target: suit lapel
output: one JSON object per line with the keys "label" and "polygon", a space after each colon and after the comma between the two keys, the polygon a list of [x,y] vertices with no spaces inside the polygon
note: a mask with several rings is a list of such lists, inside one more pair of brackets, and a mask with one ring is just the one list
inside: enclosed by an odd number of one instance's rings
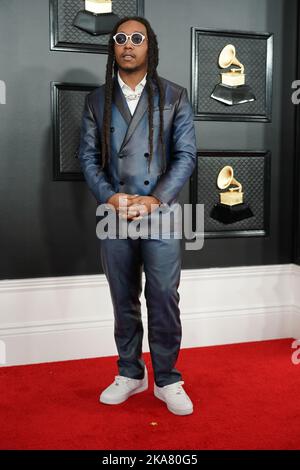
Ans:
{"label": "suit lapel", "polygon": [[[132,135],[136,127],[140,121],[143,117],[148,108],[148,94],[145,86],[141,95],[135,110],[134,114],[132,116],[125,97],[121,89],[116,76],[114,76],[114,101],[119,111],[128,125],[127,131],[124,138],[119,151],[121,151],[128,142]],[[152,85],[154,88],[154,96],[156,91],[156,86],[152,81]],[[154,105],[156,101],[154,98]]]}
{"label": "suit lapel", "polygon": [[114,77],[114,93],[113,100],[115,103],[119,111],[123,117],[128,126],[129,126],[132,116],[125,97],[121,89],[117,79],[118,78]]}

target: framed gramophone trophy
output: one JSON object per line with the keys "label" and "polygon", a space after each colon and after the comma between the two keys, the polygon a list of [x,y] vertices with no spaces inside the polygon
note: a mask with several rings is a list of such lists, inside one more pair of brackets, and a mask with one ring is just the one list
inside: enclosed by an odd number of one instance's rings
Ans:
{"label": "framed gramophone trophy", "polygon": [[256,237],[264,237],[269,235],[270,209],[270,152],[266,150],[259,151],[255,150],[202,150],[197,152],[196,167],[190,179],[190,202],[194,208],[193,225],[195,218],[195,208],[197,203],[204,205],[204,237],[209,238]]}
{"label": "framed gramophone trophy", "polygon": [[94,36],[109,34],[115,25],[120,19],[117,15],[112,12],[112,0],[85,0],[85,9],[78,12],[75,17],[73,21],[73,25],[81,30],[86,32]]}
{"label": "framed gramophone trophy", "polygon": [[232,166],[226,165],[219,171],[217,178],[217,185],[219,189],[223,190],[219,195],[220,197],[219,202],[215,204],[210,214],[211,217],[225,224],[227,224],[243,220],[254,215],[248,204],[244,202],[244,193],[242,190],[242,184],[234,178],[234,171]]}
{"label": "framed gramophone trophy", "polygon": [[221,51],[218,62],[220,68],[225,69],[232,66],[236,66],[227,71],[220,72],[221,82],[217,84],[211,95],[212,98],[226,105],[232,106],[253,101],[256,99],[251,87],[245,83],[246,77],[244,65],[236,58],[236,49],[234,45],[228,44]]}
{"label": "framed gramophone trophy", "polygon": [[50,49],[56,51],[66,51],[96,53],[107,53],[107,49],[109,34],[118,19],[127,16],[144,16],[144,0],[49,0],[50,36]]}
{"label": "framed gramophone trophy", "polygon": [[271,122],[272,117],[272,85],[273,63],[273,34],[225,30],[207,29],[191,27],[192,52],[191,65],[191,102],[194,112],[194,120],[245,121]]}

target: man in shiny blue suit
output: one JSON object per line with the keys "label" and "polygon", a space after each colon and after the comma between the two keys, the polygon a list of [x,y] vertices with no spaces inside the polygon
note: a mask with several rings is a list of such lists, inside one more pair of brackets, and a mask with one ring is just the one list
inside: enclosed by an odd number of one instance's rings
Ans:
{"label": "man in shiny blue suit", "polygon": [[[87,95],[82,122],[79,158],[87,184],[99,204],[107,204],[128,223],[139,218],[159,217],[162,211],[171,212],[176,210],[180,191],[194,170],[196,159],[196,142],[193,115],[186,88],[159,76],[156,70],[158,63],[158,46],[156,36],[147,20],[141,17],[126,17],[119,21],[110,35],[105,84]],[[176,229],[169,228],[170,237],[106,238],[101,240],[101,258],[104,272],[108,280],[114,311],[114,336],[119,356],[118,363],[119,373],[112,384],[101,393],[100,403],[117,404],[124,402],[127,398],[148,388],[148,374],[142,355],[143,326],[141,316],[142,273],[144,268],[146,281],[145,294],[148,316],[148,339],[154,375],[154,395],[165,402],[169,411],[180,416],[193,413],[193,404],[184,389],[181,373],[175,367],[180,348],[182,333],[180,317],[178,286],[180,282],[181,260],[181,242]]]}

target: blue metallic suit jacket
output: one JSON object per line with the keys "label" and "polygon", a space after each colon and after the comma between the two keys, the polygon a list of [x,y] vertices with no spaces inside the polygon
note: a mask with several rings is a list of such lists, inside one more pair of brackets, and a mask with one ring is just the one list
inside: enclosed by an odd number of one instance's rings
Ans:
{"label": "blue metallic suit jacket", "polygon": [[101,147],[100,143],[104,106],[104,84],[88,94],[86,98],[82,120],[79,155],[80,164],[89,188],[99,203],[103,204],[114,194],[118,192],[143,195],[155,195],[161,202],[171,206],[178,201],[179,192],[192,173],[196,163],[196,140],[192,109],[187,94],[187,89],[162,77],[160,79],[165,89],[164,122],[164,136],[167,167],[166,171],[162,173],[162,151],[159,139],[159,98],[157,85],[151,80],[154,92],[153,131],[153,153],[149,174],[148,169],[149,150],[148,145],[148,98],[145,86],[132,116],[123,93],[115,76],[112,108],[111,131],[111,156],[108,166],[105,170],[100,169],[101,157]]}

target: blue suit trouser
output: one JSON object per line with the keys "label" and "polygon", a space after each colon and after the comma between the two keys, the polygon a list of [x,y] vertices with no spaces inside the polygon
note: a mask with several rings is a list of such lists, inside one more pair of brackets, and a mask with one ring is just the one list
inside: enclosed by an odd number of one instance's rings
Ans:
{"label": "blue suit trouser", "polygon": [[114,336],[119,356],[118,363],[119,375],[139,379],[144,377],[144,361],[142,357],[143,325],[141,315],[142,272],[145,272],[145,294],[148,318],[148,339],[155,383],[160,387],[182,380],[181,374],[175,367],[180,348],[182,333],[179,304],[180,296],[178,291],[181,269],[181,238],[172,238],[168,239],[140,238],[113,239],[108,238],[101,240],[101,259],[103,269],[109,284],[114,313]]}

